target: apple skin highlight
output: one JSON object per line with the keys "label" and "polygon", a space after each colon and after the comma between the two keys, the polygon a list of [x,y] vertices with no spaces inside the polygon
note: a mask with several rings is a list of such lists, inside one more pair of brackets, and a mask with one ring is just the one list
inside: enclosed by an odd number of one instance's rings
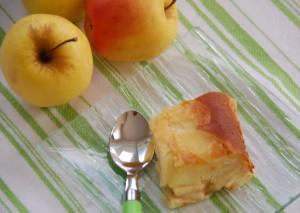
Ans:
{"label": "apple skin highlight", "polygon": [[120,61],[131,61],[142,60],[152,58],[158,55],[169,46],[176,35],[177,27],[177,13],[176,6],[172,5],[167,11],[164,10],[165,4],[163,0],[104,0],[100,1],[94,0],[85,0],[86,14],[84,29],[91,44],[97,54],[105,57],[108,59]]}

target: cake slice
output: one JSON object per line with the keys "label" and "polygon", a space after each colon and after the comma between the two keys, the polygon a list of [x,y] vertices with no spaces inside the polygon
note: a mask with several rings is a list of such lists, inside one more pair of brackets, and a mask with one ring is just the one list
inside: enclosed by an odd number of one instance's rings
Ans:
{"label": "cake slice", "polygon": [[177,106],[165,109],[157,116],[150,121],[150,126],[153,133],[153,141],[155,145],[155,150],[158,160],[156,166],[160,179],[160,184],[163,188],[165,193],[167,202],[170,208],[175,208],[207,198],[214,192],[224,188],[231,190],[236,189],[248,181],[253,176],[253,165],[247,153],[238,119],[236,113],[236,103],[231,97],[219,92],[211,92],[201,96],[194,100],[186,101]]}

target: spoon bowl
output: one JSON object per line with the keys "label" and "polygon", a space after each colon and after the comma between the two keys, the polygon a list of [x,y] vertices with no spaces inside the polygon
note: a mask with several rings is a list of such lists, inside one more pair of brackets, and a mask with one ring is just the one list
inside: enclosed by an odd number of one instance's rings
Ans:
{"label": "spoon bowl", "polygon": [[120,116],[117,120],[111,132],[109,140],[109,151],[113,161],[123,170],[127,173],[127,176],[125,188],[125,202],[123,206],[123,212],[141,212],[141,205],[138,201],[140,198],[140,194],[138,188],[138,172],[147,166],[151,161],[153,157],[154,153],[154,148],[153,144],[151,140],[152,135],[147,121],[141,114],[135,111],[127,111]]}

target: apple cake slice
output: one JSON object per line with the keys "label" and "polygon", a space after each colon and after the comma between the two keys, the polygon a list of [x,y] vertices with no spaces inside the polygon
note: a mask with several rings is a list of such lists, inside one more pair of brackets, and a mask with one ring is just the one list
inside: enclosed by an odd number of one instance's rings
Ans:
{"label": "apple cake slice", "polygon": [[236,189],[248,181],[252,176],[254,167],[247,153],[238,119],[236,113],[236,103],[231,97],[219,92],[210,92],[199,97],[194,100],[186,101],[177,106],[165,109],[157,116],[150,121],[150,126],[153,133],[153,141],[155,145],[155,150],[158,160],[156,166],[160,179],[160,184],[164,190],[166,199],[169,207],[174,208],[208,198],[214,192],[224,188],[231,190]]}

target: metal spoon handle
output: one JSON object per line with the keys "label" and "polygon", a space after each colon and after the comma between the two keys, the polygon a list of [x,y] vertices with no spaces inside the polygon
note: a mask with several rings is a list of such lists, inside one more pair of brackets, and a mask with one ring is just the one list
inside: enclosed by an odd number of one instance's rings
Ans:
{"label": "metal spoon handle", "polygon": [[138,174],[137,172],[133,174],[129,173],[127,173],[127,177],[125,187],[125,201],[123,204],[123,213],[142,213],[142,207],[140,201],[140,193],[138,189]]}
{"label": "metal spoon handle", "polygon": [[125,187],[125,201],[132,200],[140,200],[140,193],[138,187],[138,174],[136,173],[134,174],[128,174],[127,177]]}

